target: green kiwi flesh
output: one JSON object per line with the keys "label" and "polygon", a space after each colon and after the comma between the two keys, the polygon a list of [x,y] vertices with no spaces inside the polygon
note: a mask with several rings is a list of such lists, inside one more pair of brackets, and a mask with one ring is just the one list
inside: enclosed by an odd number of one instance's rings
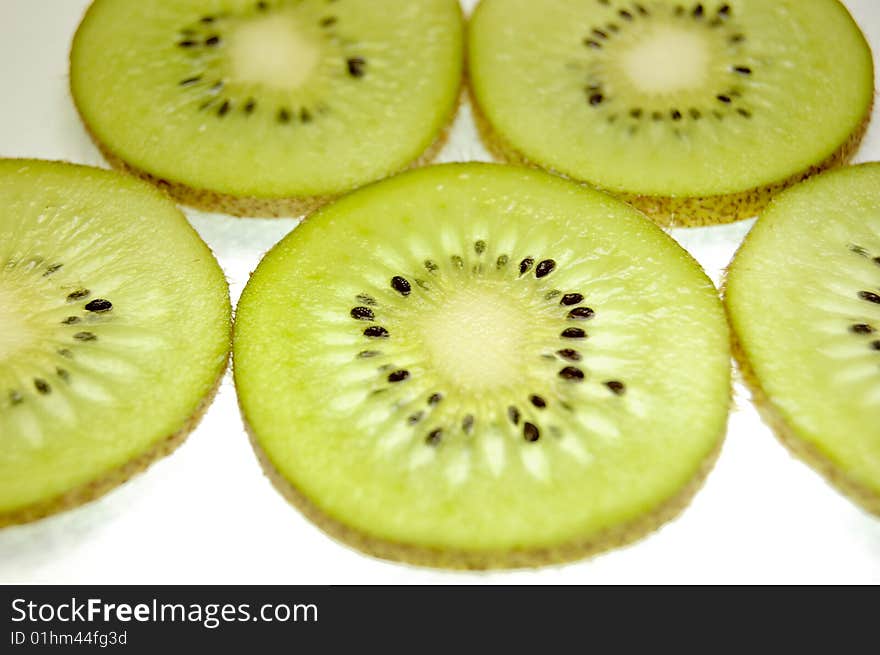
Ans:
{"label": "green kiwi flesh", "polygon": [[463,21],[457,0],[265,0],[200,0],[176,3],[159,0],[94,0],[76,33],[71,53],[71,90],[85,127],[110,162],[167,189],[181,202],[238,215],[290,215],[322,203],[331,197],[396,172],[433,156],[458,105],[463,65]]}
{"label": "green kiwi flesh", "polygon": [[261,460],[278,488],[329,533],[376,556],[442,567],[481,568],[535,565],[574,559],[637,538],[682,510],[715,458],[725,430],[729,403],[730,359],[728,327],[714,286],[687,253],[643,215],[610,197],[536,170],[489,164],[453,164],[417,170],[362,189],[315,213],[270,251],[251,278],[238,305],[234,344],[234,373],[242,412]]}
{"label": "green kiwi flesh", "polygon": [[0,526],[30,521],[95,498],[172,450],[195,424],[224,371],[230,345],[230,306],[225,278],[211,252],[169,198],[146,183],[113,172],[67,164],[26,160],[0,160]]}
{"label": "green kiwi flesh", "polygon": [[826,173],[775,198],[748,236],[730,268],[726,285],[725,301],[738,344],[737,356],[760,409],[781,440],[854,500],[873,513],[880,514],[880,286],[880,164],[873,163]]}
{"label": "green kiwi flesh", "polygon": [[869,122],[874,92],[873,61],[867,41],[839,0],[784,1],[778,0],[714,0],[706,2],[595,0],[483,0],[474,13],[469,32],[469,77],[482,134],[492,151],[505,159],[537,165],[610,191],[640,208],[661,224],[700,225],[728,222],[756,215],[774,194],[822,170],[845,163],[857,148]]}

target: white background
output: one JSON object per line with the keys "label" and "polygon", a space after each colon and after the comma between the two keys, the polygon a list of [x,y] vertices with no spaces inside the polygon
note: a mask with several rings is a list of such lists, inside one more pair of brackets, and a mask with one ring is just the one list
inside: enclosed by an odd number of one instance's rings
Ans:
{"label": "white background", "polygon": [[[97,502],[35,524],[0,530],[0,583],[284,583],[297,584],[384,583],[849,583],[880,582],[880,522],[853,506],[804,465],[791,458],[760,421],[739,384],[727,441],[716,469],[685,515],[638,544],[579,563],[533,571],[469,574],[419,569],[372,559],[331,540],[287,504],[264,477],[242,429],[230,375],[226,378],[215,402],[197,430],[175,454]],[[0,0],[0,156],[50,158],[105,166],[79,124],[67,88],[67,49],[88,0]],[[293,219],[238,219],[186,210],[190,219],[217,255],[230,281],[233,303],[264,252],[297,225]],[[672,231],[702,263],[716,282],[752,221],[724,227]],[[477,139],[468,107],[463,108],[441,161],[490,159]],[[875,49],[880,54],[880,1],[848,0],[848,5]],[[880,116],[876,118],[857,159],[880,160]]]}

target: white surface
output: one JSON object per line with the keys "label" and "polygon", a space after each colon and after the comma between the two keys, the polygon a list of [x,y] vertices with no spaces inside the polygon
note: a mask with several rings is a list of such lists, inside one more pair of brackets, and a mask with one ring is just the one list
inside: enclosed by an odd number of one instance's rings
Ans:
{"label": "white surface", "polygon": [[[0,582],[79,583],[271,583],[312,584],[369,583],[723,583],[880,583],[880,521],[858,510],[809,469],[791,458],[758,418],[739,384],[727,442],[715,471],[684,515],[652,536],[632,546],[581,563],[535,571],[481,574],[445,573],[382,562],[357,553],[329,539],[282,499],[263,476],[241,426],[231,379],[227,376],[217,399],[200,426],[177,453],[99,501],[57,517],[0,532]],[[105,165],[79,124],[67,90],[68,45],[88,0],[0,0],[0,156],[50,158]],[[194,224],[214,250],[229,277],[234,301],[263,253],[297,224],[294,220],[244,220],[187,211]],[[673,234],[703,263],[716,282],[751,222],[724,227],[677,231]],[[441,161],[489,159],[477,139],[468,109],[464,107]],[[880,1],[848,0],[849,6],[876,50],[880,53]],[[876,118],[858,160],[880,159],[880,116]]]}

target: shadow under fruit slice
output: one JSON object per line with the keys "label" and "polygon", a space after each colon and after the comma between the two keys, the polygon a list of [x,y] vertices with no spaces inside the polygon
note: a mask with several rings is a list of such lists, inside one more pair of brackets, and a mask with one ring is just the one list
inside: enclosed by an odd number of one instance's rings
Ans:
{"label": "shadow under fruit slice", "polygon": [[446,567],[471,568],[526,566],[569,560],[638,538],[681,510],[708,471],[722,439],[728,413],[730,373],[728,330],[716,291],[694,260],[657,227],[623,203],[541,172],[494,164],[445,165],[408,173],[357,192],[314,214],[268,254],[249,282],[238,307],[234,347],[235,377],[244,417],[268,474],[285,494],[328,532],[376,556]]}
{"label": "shadow under fruit slice", "polygon": [[502,157],[533,163],[613,192],[664,224],[694,225],[727,222],[755,215],[776,192],[820,170],[845,162],[858,146],[870,117],[874,84],[872,54],[860,30],[839,0],[782,1],[778,0],[713,0],[709,2],[590,0],[482,0],[471,22],[468,47],[470,84],[487,144]]}
{"label": "shadow under fruit slice", "polygon": [[731,265],[726,285],[725,301],[738,342],[737,357],[760,410],[786,446],[814,467],[852,499],[875,514],[880,514],[880,164],[867,164],[822,175],[779,196],[758,221]]}
{"label": "shadow under fruit slice", "polygon": [[279,215],[299,213],[329,198],[433,157],[458,104],[463,64],[463,22],[457,0],[265,0],[202,0],[169,3],[165,0],[95,0],[76,33],[71,54],[71,88],[76,105],[89,132],[110,161],[165,187],[181,202],[238,215]]}
{"label": "shadow under fruit slice", "polygon": [[87,502],[119,484],[180,444],[206,407],[225,368],[230,342],[230,308],[226,281],[214,257],[172,202],[146,183],[108,171],[60,163],[25,160],[0,160],[0,526],[26,522]]}

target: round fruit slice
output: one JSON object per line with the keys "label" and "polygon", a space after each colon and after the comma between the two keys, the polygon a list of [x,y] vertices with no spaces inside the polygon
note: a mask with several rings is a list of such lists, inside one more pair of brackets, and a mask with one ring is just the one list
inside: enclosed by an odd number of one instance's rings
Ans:
{"label": "round fruit slice", "polygon": [[870,511],[880,514],[880,295],[880,164],[869,164],[825,174],[778,197],[754,227],[731,266],[726,286],[726,303],[739,344],[737,356],[760,409],[783,442],[849,496]]}
{"label": "round fruit slice", "polygon": [[164,195],[143,182],[111,172],[67,164],[22,160],[0,160],[0,526],[26,522],[94,499],[174,449],[197,422],[225,369],[230,340],[230,308],[226,281],[214,257],[176,207]]}
{"label": "round fruit slice", "polygon": [[657,227],[634,210],[602,194],[537,171],[491,164],[446,165],[409,173],[358,192],[315,214],[270,252],[250,280],[238,308],[234,349],[236,382],[245,419],[265,467],[282,492],[331,534],[377,556],[439,566],[474,568],[522,566],[569,560],[637,538],[682,510],[713,462],[725,429],[729,400],[730,356],[726,323],[717,292],[696,263]]}
{"label": "round fruit slice", "polygon": [[860,142],[870,117],[874,80],[871,53],[862,33],[839,1],[725,0],[684,3],[674,0],[553,0],[537,3],[530,0],[483,0],[473,18],[469,35],[470,77],[487,144],[502,157],[535,163],[618,194],[661,223],[690,225],[726,222],[755,215],[776,192],[823,169],[846,162]]}
{"label": "round fruit slice", "polygon": [[76,34],[71,55],[71,83],[74,100],[91,135],[110,161],[169,189],[178,200],[203,208],[241,215],[277,215],[298,213],[330,197],[401,170],[416,161],[430,159],[439,147],[443,130],[457,108],[463,63],[463,25],[457,0],[265,0],[192,0],[170,3],[165,0],[95,0]]}

